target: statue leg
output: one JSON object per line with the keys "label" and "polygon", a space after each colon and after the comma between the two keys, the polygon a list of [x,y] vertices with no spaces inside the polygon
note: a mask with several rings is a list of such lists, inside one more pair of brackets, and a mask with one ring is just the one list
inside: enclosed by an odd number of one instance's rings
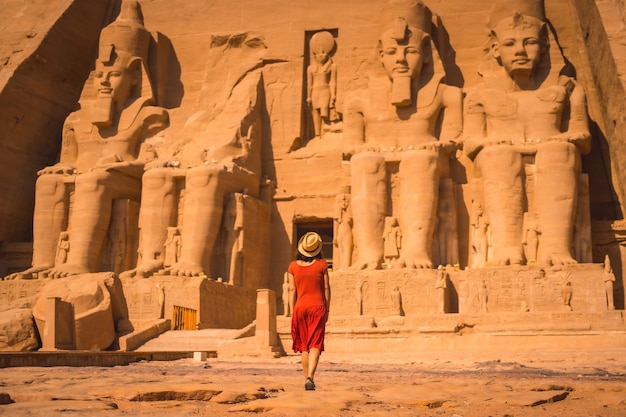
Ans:
{"label": "statue leg", "polygon": [[33,223],[33,250],[32,267],[22,272],[9,275],[8,279],[32,278],[34,273],[46,271],[54,266],[59,234],[67,228],[68,222],[69,193],[61,175],[41,175],[36,182],[36,190]]}
{"label": "statue leg", "polygon": [[524,260],[522,243],[523,237],[523,203],[522,164],[521,155],[514,149],[508,145],[495,145],[487,147],[480,152],[475,161],[482,175],[484,194],[485,214],[490,225],[491,243],[493,249],[492,258],[489,263],[497,265],[522,264]]}
{"label": "statue leg", "polygon": [[348,221],[344,219],[344,221],[339,227],[338,239],[339,257],[339,270],[347,270],[351,266],[352,260],[353,239],[352,234],[352,228],[348,225]]}
{"label": "statue leg", "polygon": [[439,152],[431,150],[404,151],[399,167],[400,197],[398,219],[402,234],[402,241],[400,258],[397,264],[412,268],[433,268],[432,253],[433,236],[436,220],[439,184],[439,171],[438,166]]}
{"label": "statue leg", "polygon": [[100,257],[110,224],[113,199],[126,198],[139,201],[140,197],[140,180],[114,173],[99,170],[78,175],[76,181],[74,206],[70,218],[69,241],[69,250],[67,263],[57,266],[50,270],[50,276],[57,278],[75,274],[97,272],[99,267]]}
{"label": "statue leg", "polygon": [[313,108],[311,112],[314,129],[314,133],[316,137],[321,137],[322,133],[321,127],[322,119],[319,109]]}
{"label": "statue leg", "polygon": [[367,152],[354,155],[351,160],[351,181],[353,225],[353,236],[356,243],[357,258],[351,269],[377,269],[381,267],[383,256],[383,243],[384,221],[387,204],[386,170],[384,158],[380,153]]}
{"label": "statue leg", "polygon": [[182,246],[180,260],[170,268],[169,272],[174,275],[195,276],[209,275],[211,270],[210,263],[221,224],[224,205],[224,199],[227,193],[246,191],[253,196],[258,196],[259,180],[257,176],[240,170],[228,171],[222,166],[209,166],[196,167],[189,170],[186,177],[186,190],[183,214]]}
{"label": "statue leg", "polygon": [[541,230],[541,236],[539,252],[540,262],[550,265],[559,265],[576,263],[571,251],[576,211],[577,187],[577,178],[580,171],[580,160],[575,145],[565,142],[552,141],[540,145],[536,157],[536,175],[535,200],[539,218],[539,226]]}
{"label": "statue leg", "polygon": [[142,178],[142,198],[139,217],[139,225],[141,236],[140,250],[142,254],[141,261],[136,269],[122,273],[122,277],[142,276],[146,277],[163,268],[162,254],[167,236],[167,228],[176,224],[176,185],[170,168],[157,168],[146,171]]}

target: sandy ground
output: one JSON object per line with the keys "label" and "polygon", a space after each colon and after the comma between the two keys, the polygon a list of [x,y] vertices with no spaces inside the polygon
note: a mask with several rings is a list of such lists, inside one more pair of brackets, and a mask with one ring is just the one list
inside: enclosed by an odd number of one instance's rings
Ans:
{"label": "sandy ground", "polygon": [[233,417],[260,414],[271,416],[362,416],[523,417],[545,416],[550,417],[626,417],[626,348],[589,352],[578,351],[509,353],[487,352],[472,356],[450,353],[364,355],[354,356],[323,353],[316,377],[317,391],[305,391],[298,356],[290,355],[277,359],[208,360],[203,362],[186,359],[169,362],[144,362],[109,368],[87,367],[25,367],[0,369],[0,402],[13,402],[0,405],[0,415],[13,417],[32,416],[229,416]]}

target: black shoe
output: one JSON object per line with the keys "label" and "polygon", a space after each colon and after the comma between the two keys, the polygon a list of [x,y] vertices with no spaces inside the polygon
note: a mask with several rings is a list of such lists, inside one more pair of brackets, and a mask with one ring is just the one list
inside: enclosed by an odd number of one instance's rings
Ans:
{"label": "black shoe", "polygon": [[316,388],[313,380],[311,377],[307,377],[305,384],[305,390],[315,390]]}

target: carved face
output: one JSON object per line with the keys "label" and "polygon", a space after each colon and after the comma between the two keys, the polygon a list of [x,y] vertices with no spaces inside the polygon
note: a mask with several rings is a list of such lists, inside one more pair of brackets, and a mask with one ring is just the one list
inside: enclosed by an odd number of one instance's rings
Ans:
{"label": "carved face", "polygon": [[423,46],[424,35],[420,31],[412,30],[407,30],[407,36],[401,40],[395,39],[392,35],[392,31],[385,32],[380,40],[380,53],[382,64],[390,78],[401,77],[409,77],[413,79],[418,78],[423,65],[426,61]]}
{"label": "carved face", "polygon": [[133,61],[129,66],[124,60],[117,59],[114,64],[109,66],[99,63],[94,74],[94,83],[99,98],[111,98],[113,102],[124,103],[129,97],[133,86],[137,84],[139,76],[137,66],[137,61]]}
{"label": "carved face", "polygon": [[494,46],[494,55],[501,63],[509,75],[514,76],[520,74],[530,74],[536,69],[546,49],[545,37],[542,25],[523,23],[525,24],[512,25],[506,21],[497,25],[494,31],[496,35],[496,42]]}
{"label": "carved face", "polygon": [[320,50],[315,52],[314,53],[314,58],[316,62],[320,65],[322,65],[326,63],[328,61],[329,57],[328,53],[322,50]]}

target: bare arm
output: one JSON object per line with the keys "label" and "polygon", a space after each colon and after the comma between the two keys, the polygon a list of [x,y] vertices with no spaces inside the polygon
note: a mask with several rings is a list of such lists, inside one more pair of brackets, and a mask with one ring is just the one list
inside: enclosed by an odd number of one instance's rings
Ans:
{"label": "bare arm", "polygon": [[484,146],[486,141],[486,117],[484,109],[481,103],[468,95],[465,101],[464,115],[463,120],[464,125],[463,142],[464,151],[472,161]]}
{"label": "bare arm", "polygon": [[336,64],[332,63],[330,71],[331,70],[329,83],[330,95],[330,106],[331,108],[335,107],[336,100],[337,78],[337,71]]}
{"label": "bare arm", "polygon": [[579,150],[582,154],[586,154],[590,152],[591,142],[591,136],[589,130],[587,109],[586,100],[586,96],[582,86],[572,79],[569,82],[572,88],[570,96],[570,119],[567,133],[569,141],[576,145]]}
{"label": "bare arm", "polygon": [[288,272],[289,290],[289,301],[290,311],[293,312],[297,296],[296,288],[294,278],[292,274]]}
{"label": "bare arm", "polygon": [[461,135],[463,126],[463,105],[462,92],[460,88],[451,86],[446,86],[443,94],[444,116],[441,135],[440,139],[443,141],[453,141]]}
{"label": "bare arm", "polygon": [[329,281],[329,275],[327,270],[324,270],[324,282],[325,294],[324,292],[325,299],[325,303],[327,314],[327,319],[328,317],[329,310],[331,298],[331,291]]}

